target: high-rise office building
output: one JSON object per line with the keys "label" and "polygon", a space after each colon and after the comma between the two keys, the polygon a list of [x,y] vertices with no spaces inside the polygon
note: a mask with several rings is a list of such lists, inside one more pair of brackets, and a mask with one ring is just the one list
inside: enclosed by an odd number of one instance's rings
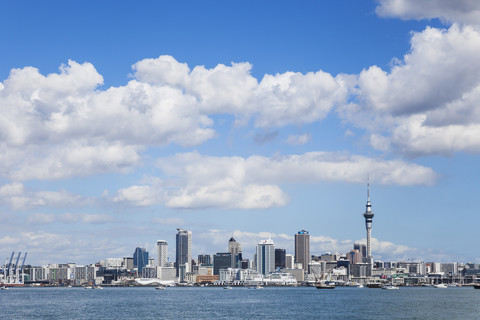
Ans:
{"label": "high-rise office building", "polygon": [[231,237],[228,243],[228,251],[231,255],[231,268],[235,268],[239,267],[239,263],[242,259],[242,251],[241,244],[238,242],[232,237]]}
{"label": "high-rise office building", "polygon": [[167,265],[168,257],[168,244],[166,241],[162,240],[157,240],[157,266],[164,267],[168,266]]}
{"label": "high-rise office building", "polygon": [[214,275],[219,275],[219,271],[220,269],[224,269],[231,268],[231,254],[229,253],[216,253],[213,258],[214,262],[213,265]]}
{"label": "high-rise office building", "polygon": [[367,262],[367,248],[365,244],[363,244],[355,243],[353,248],[354,250],[358,250],[360,252],[362,259],[361,263],[362,262]]}
{"label": "high-rise office building", "polygon": [[308,271],[308,265],[311,259],[310,254],[310,236],[308,231],[302,230],[295,234],[295,263],[301,263],[304,271]]}
{"label": "high-rise office building", "polygon": [[198,255],[198,263],[200,266],[205,265],[210,265],[212,264],[211,255],[204,254],[202,255]]}
{"label": "high-rise office building", "polygon": [[138,274],[141,274],[143,267],[147,266],[148,264],[149,259],[148,257],[148,253],[145,248],[141,248],[137,247],[133,255],[133,265],[134,269],[136,267],[138,271]]}
{"label": "high-rise office building", "polygon": [[269,239],[260,241],[258,245],[257,244],[256,259],[257,271],[262,274],[267,274],[273,272],[275,269],[275,251],[274,244],[273,240]]}
{"label": "high-rise office building", "polygon": [[192,235],[191,231],[184,230],[177,227],[178,232],[176,235],[176,263],[177,277],[179,274],[179,269],[181,265],[185,266],[185,272],[191,272],[192,247]]}
{"label": "high-rise office building", "polygon": [[285,259],[286,265],[286,269],[293,269],[294,267],[294,256],[290,254],[286,254]]}
{"label": "high-rise office building", "polygon": [[286,267],[286,250],[284,249],[275,249],[275,268],[285,269]]}
{"label": "high-rise office building", "polygon": [[350,261],[351,264],[356,264],[361,263],[363,262],[363,258],[359,250],[353,249],[355,250],[352,250],[346,254],[346,258]]}

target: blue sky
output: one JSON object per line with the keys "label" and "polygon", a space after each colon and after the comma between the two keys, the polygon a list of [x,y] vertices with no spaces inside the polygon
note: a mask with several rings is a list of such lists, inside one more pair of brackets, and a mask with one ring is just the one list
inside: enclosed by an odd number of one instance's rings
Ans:
{"label": "blue sky", "polygon": [[138,245],[153,253],[157,238],[170,242],[169,259],[173,259],[176,227],[193,230],[193,254],[224,252],[232,234],[243,246],[245,256],[252,257],[255,243],[271,235],[276,244],[293,254],[293,235],[300,229],[310,230],[312,254],[349,251],[355,241],[365,241],[364,213],[367,182],[370,176],[373,217],[373,258],[386,260],[413,259],[429,261],[479,261],[475,238],[478,224],[478,190],[480,139],[480,60],[480,6],[465,0],[420,2],[408,0],[350,1],[131,1],[56,1],[40,4],[35,1],[3,1],[0,6],[0,132],[0,254],[6,258],[13,251],[29,251],[29,264],[76,262],[86,264],[110,257],[130,256]]}

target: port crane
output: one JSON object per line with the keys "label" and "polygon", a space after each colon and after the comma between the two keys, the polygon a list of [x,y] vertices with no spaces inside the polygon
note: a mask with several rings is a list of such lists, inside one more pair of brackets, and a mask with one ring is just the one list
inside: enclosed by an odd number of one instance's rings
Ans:
{"label": "port crane", "polygon": [[19,284],[23,283],[23,271],[27,254],[27,252],[25,252],[23,257],[21,266],[19,266],[19,262],[21,255],[19,251],[14,264],[13,261],[15,253],[16,252],[12,252],[9,260],[7,257],[3,271],[4,277],[4,283],[13,284]]}

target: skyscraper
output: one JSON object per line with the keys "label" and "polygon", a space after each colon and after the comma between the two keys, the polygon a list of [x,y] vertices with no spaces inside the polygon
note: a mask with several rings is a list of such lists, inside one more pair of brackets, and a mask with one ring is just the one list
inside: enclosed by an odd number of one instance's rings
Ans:
{"label": "skyscraper", "polygon": [[148,263],[149,258],[148,257],[148,253],[145,248],[141,248],[137,247],[133,255],[133,264],[134,268],[136,267],[138,271],[138,274],[141,274],[143,267],[144,267],[149,264]]}
{"label": "skyscraper", "polygon": [[310,236],[308,231],[302,230],[295,234],[295,263],[302,263],[302,267],[304,271],[308,271],[308,265],[311,259],[310,254]]}
{"label": "skyscraper", "polygon": [[362,255],[359,250],[353,249],[355,250],[352,250],[346,254],[347,259],[349,260],[351,264],[356,264],[361,263],[363,262],[363,258]]}
{"label": "skyscraper", "polygon": [[221,269],[226,269],[231,267],[231,254],[229,253],[218,253],[213,256],[214,263],[213,264],[214,275],[219,275],[220,268]]}
{"label": "skyscraper", "polygon": [[228,243],[228,251],[231,255],[231,268],[235,268],[239,267],[239,263],[242,259],[241,255],[242,251],[241,244],[238,242],[232,237],[231,237]]}
{"label": "skyscraper", "polygon": [[203,254],[199,255],[198,256],[198,264],[201,265],[210,265],[212,264],[211,255]]}
{"label": "skyscraper", "polygon": [[285,269],[286,267],[286,250],[284,249],[275,249],[275,268]]}
{"label": "skyscraper", "polygon": [[360,252],[362,259],[361,259],[362,261],[360,262],[367,262],[367,248],[365,244],[355,243],[353,248],[354,250],[358,250]]}
{"label": "skyscraper", "polygon": [[177,276],[179,276],[179,269],[181,265],[185,266],[185,272],[191,272],[191,267],[192,251],[191,253],[192,245],[192,235],[191,231],[187,231],[179,228],[177,228],[178,232],[176,235],[176,264]]}
{"label": "skyscraper", "polygon": [[162,240],[157,240],[157,266],[164,267],[166,266],[168,258],[168,244],[166,241]]}
{"label": "skyscraper", "polygon": [[260,241],[257,246],[256,257],[257,271],[262,274],[267,274],[275,270],[275,253],[274,244],[273,240],[269,239]]}
{"label": "skyscraper", "polygon": [[371,247],[371,234],[372,222],[374,215],[374,214],[371,210],[371,206],[369,194],[369,182],[367,185],[367,199],[366,210],[364,214],[363,215],[365,219],[365,222],[367,234],[367,262],[370,263],[372,262]]}

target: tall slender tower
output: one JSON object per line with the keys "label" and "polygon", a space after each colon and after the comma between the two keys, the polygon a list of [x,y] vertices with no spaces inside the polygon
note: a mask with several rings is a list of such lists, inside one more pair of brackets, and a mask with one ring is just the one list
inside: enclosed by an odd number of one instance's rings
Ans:
{"label": "tall slender tower", "polygon": [[364,214],[363,215],[365,219],[366,230],[367,232],[367,257],[369,264],[371,261],[372,256],[371,253],[371,234],[372,222],[374,215],[374,214],[371,210],[371,206],[369,192],[369,182],[367,185],[367,199],[366,210]]}

